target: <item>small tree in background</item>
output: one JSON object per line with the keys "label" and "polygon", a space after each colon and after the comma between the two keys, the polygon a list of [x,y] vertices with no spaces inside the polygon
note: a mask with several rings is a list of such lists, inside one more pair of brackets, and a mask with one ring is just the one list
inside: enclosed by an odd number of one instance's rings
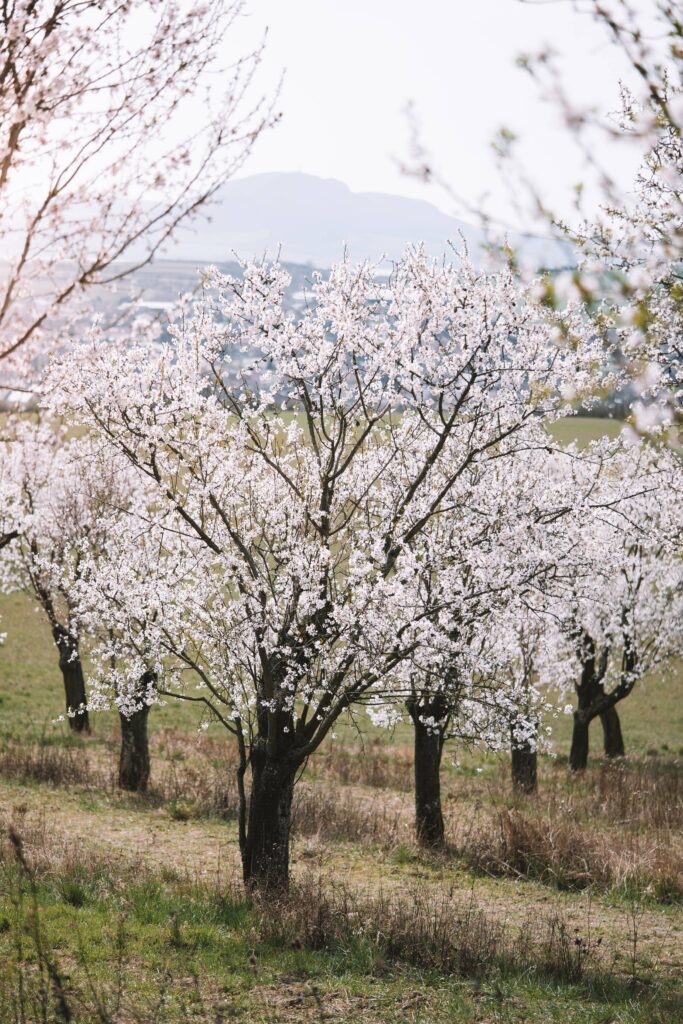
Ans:
{"label": "small tree in background", "polygon": [[[120,725],[121,741],[118,766],[118,784],[121,789],[139,793],[147,790],[151,772],[148,730],[150,708],[160,702],[166,683],[163,676],[165,656],[172,654],[162,646],[166,622],[173,623],[179,594],[186,596],[186,574],[189,567],[188,550],[175,538],[176,558],[171,557],[175,539],[172,533],[155,528],[151,511],[154,495],[137,474],[133,475],[126,504],[110,505],[104,510],[100,524],[106,536],[106,543],[102,549],[89,549],[85,554],[80,575],[73,592],[78,625],[89,637],[93,662],[91,684],[90,705],[94,708],[116,706]],[[179,589],[173,598],[174,582]]]}
{"label": "small tree in background", "polygon": [[645,675],[663,667],[683,650],[683,635],[680,628],[683,592],[683,564],[680,559],[681,503],[677,486],[680,479],[680,464],[677,454],[645,443],[626,448],[617,456],[592,493],[595,513],[569,525],[576,548],[588,569],[563,589],[550,607],[564,637],[564,655],[569,668],[560,675],[572,679],[577,698],[569,766],[576,771],[587,767],[589,724],[600,716],[605,736],[605,752],[608,757],[624,755],[624,744],[616,708]]}
{"label": "small tree in background", "polygon": [[[490,706],[515,708],[518,696],[499,673],[491,674],[487,668],[486,639],[490,631],[499,636],[506,620],[505,610],[524,586],[541,586],[542,576],[550,569],[539,544],[537,519],[533,513],[533,493],[549,470],[548,435],[533,421],[518,436],[519,448],[486,467],[476,466],[462,481],[448,511],[433,522],[414,543],[415,585],[426,615],[432,614],[436,636],[445,638],[437,657],[431,649],[426,660],[422,650],[417,651],[396,681],[396,702],[404,701],[414,729],[415,826],[419,844],[433,849],[444,845],[445,833],[440,791],[442,753],[448,738],[497,750],[506,741],[507,719],[503,714],[494,721]],[[513,552],[509,539],[521,534],[525,542]],[[443,552],[442,564],[427,555],[429,549]],[[506,649],[512,638],[505,632]],[[559,555],[561,547],[553,555],[553,562]],[[534,476],[532,466],[542,475]],[[522,462],[528,471],[519,470]]]}
{"label": "small tree in background", "polygon": [[3,465],[6,476],[5,499],[17,525],[15,540],[3,549],[0,559],[3,590],[22,589],[37,601],[48,621],[59,656],[59,665],[64,684],[67,720],[74,732],[89,732],[86,688],[80,650],[81,636],[77,613],[77,589],[87,556],[98,557],[106,548],[106,532],[101,519],[111,506],[124,507],[129,495],[125,479],[130,474],[124,463],[117,471],[110,458],[103,458],[101,450],[86,439],[68,439],[67,432],[50,422],[11,421],[3,452]]}

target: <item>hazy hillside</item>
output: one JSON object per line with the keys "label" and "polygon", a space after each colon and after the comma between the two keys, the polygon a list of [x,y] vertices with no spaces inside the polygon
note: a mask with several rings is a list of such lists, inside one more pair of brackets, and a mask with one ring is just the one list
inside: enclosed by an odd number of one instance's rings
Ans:
{"label": "hazy hillside", "polygon": [[[397,258],[408,243],[423,241],[431,255],[441,255],[451,242],[460,246],[464,237],[473,256],[480,251],[481,234],[478,229],[445,214],[426,201],[379,193],[354,193],[342,182],[300,173],[268,173],[230,181],[221,190],[209,212],[210,220],[201,218],[182,230],[177,240],[165,253],[165,257],[178,260],[227,261],[236,253],[244,257],[274,255],[280,250],[284,261],[295,263],[310,263],[318,267],[329,267],[347,249],[352,259]],[[519,237],[517,241],[528,258],[536,263],[555,266],[567,262],[567,250],[545,239]]]}

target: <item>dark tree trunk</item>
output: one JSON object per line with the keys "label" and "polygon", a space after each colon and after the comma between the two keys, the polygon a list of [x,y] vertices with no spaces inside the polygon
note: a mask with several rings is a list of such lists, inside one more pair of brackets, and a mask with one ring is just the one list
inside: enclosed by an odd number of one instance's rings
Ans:
{"label": "dark tree trunk", "polygon": [[144,705],[130,716],[119,713],[121,732],[121,743],[118,780],[119,787],[128,791],[143,792],[147,790],[150,773],[150,762],[147,726],[150,706]]}
{"label": "dark tree trunk", "polygon": [[432,718],[438,722],[443,718],[443,710],[438,702],[421,704],[416,701],[410,701],[407,706],[414,725],[414,770],[415,792],[415,827],[417,840],[422,846],[430,848],[441,848],[445,841],[445,833],[441,802],[440,781],[440,768],[444,741],[442,729],[436,729],[426,726],[421,719]]}
{"label": "dark tree trunk", "polygon": [[64,683],[67,717],[70,729],[77,733],[90,733],[88,712],[85,707],[87,700],[83,670],[76,640],[65,628],[59,625],[55,625],[52,630],[54,640],[59,652],[59,664]]}
{"label": "dark tree trunk", "polygon": [[586,631],[582,631],[579,636],[580,641],[579,652],[582,667],[580,679],[576,686],[578,701],[578,707],[574,714],[572,737],[569,759],[569,766],[572,771],[584,771],[587,766],[589,750],[589,730],[591,721],[600,713],[599,704],[605,697],[603,681],[605,676],[609,652],[607,647],[603,647],[599,657],[596,645],[593,639]]}
{"label": "dark tree trunk", "polygon": [[616,758],[625,756],[625,750],[619,717],[616,707],[612,707],[600,714],[600,718],[603,730],[604,744],[604,753],[607,758]]}
{"label": "dark tree trunk", "polygon": [[535,792],[537,788],[537,752],[535,743],[531,738],[524,740],[516,738],[513,731],[511,741],[511,772],[513,789],[517,792],[528,794]]}
{"label": "dark tree trunk", "polygon": [[252,748],[251,761],[251,791],[249,795],[246,829],[242,850],[243,879],[247,888],[263,891],[282,892],[288,888],[289,878],[289,843],[294,782],[295,774],[291,767],[281,762],[273,762],[264,752]]}
{"label": "dark tree trunk", "polygon": [[571,745],[569,759],[569,766],[572,771],[582,771],[586,769],[587,765],[589,749],[589,731],[590,719],[579,710],[574,713],[574,718]]}

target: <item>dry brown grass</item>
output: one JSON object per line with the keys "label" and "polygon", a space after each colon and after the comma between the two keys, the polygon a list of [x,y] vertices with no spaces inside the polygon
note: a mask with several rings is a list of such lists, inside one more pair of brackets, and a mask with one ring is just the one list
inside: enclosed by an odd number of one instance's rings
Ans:
{"label": "dry brown grass", "polygon": [[34,782],[51,786],[94,788],[105,788],[113,785],[113,772],[103,773],[93,761],[87,750],[81,747],[68,747],[43,744],[25,745],[11,743],[0,749],[0,776],[22,783]]}
{"label": "dry brown grass", "polygon": [[630,832],[589,830],[566,819],[551,819],[511,810],[503,810],[489,822],[472,830],[456,848],[467,864],[475,869],[495,875],[538,880],[564,890],[594,889],[598,891],[620,891],[625,895],[645,896],[658,901],[675,903],[683,897],[683,868],[679,841],[664,833],[653,836]]}
{"label": "dry brown grass", "polygon": [[[497,774],[471,777],[445,772],[444,799],[449,850],[471,868],[485,874],[540,881],[560,889],[606,891],[671,903],[683,898],[683,768],[679,762],[662,763],[645,760],[593,768],[579,777],[569,775],[561,765],[543,762],[541,787],[536,797],[513,797],[505,765]],[[316,763],[312,778],[307,774],[295,790],[292,829],[293,837],[316,837],[323,843],[348,843],[390,850],[412,843],[412,802],[404,784],[411,772],[406,749],[393,760],[389,748],[370,743],[363,758],[356,749],[334,744]],[[138,802],[143,806],[165,806],[177,821],[210,817],[234,821],[239,807],[234,764],[227,743],[168,729],[154,738],[155,761],[150,792]],[[8,745],[0,753],[0,774],[19,782],[116,793],[112,763],[116,749],[86,744],[76,746]]]}
{"label": "dry brown grass", "polygon": [[376,845],[384,849],[393,849],[398,843],[410,838],[410,829],[406,820],[404,803],[379,794],[359,794],[356,790],[334,788],[322,783],[311,784],[302,781],[296,789],[293,809],[292,836],[316,836],[325,842],[345,842]]}
{"label": "dry brown grass", "polygon": [[413,782],[412,753],[410,747],[388,745],[379,738],[364,742],[361,746],[349,746],[339,743],[332,744],[316,753],[309,766],[314,775],[347,786],[364,786],[377,789],[391,789],[403,792],[410,792]]}
{"label": "dry brown grass", "polygon": [[274,908],[272,904],[259,906],[259,937],[298,948],[318,949],[364,947],[370,951],[373,970],[382,973],[393,962],[456,976],[481,978],[493,973],[520,971],[571,983],[581,981],[587,969],[610,974],[611,952],[602,947],[602,939],[593,940],[589,918],[582,930],[570,927],[558,913],[536,914],[515,925],[479,905],[472,890],[469,894],[453,888],[435,895],[419,888],[412,891],[360,891],[313,876],[301,880]]}
{"label": "dry brown grass", "polygon": [[545,813],[571,817],[590,826],[596,822],[641,830],[661,829],[674,830],[683,829],[683,760],[638,759],[604,763],[578,776],[567,774],[559,764],[546,774],[540,797]]}
{"label": "dry brown grass", "polygon": [[503,776],[488,784],[487,799],[480,799],[467,823],[460,817],[448,816],[453,849],[474,869],[495,875],[536,880],[567,890],[595,889],[673,903],[683,898],[683,772],[677,763],[664,766],[643,762],[604,766],[577,777],[568,776],[560,767],[553,768],[537,796],[513,799]]}

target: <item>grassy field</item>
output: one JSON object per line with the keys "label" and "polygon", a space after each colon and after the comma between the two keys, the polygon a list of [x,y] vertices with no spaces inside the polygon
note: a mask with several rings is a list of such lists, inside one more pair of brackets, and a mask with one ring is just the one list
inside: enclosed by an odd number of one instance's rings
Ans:
{"label": "grassy field", "polygon": [[[1,629],[8,635],[0,654],[0,1024],[71,1020],[104,1024],[206,1022],[405,1022],[466,1024],[670,1024],[683,1018],[683,671],[645,681],[620,708],[629,758],[620,766],[603,765],[595,729],[594,756],[584,778],[570,778],[565,767],[569,719],[556,722],[557,758],[541,758],[539,794],[528,799],[511,795],[506,758],[465,756],[458,770],[446,755],[443,793],[449,846],[446,854],[426,855],[413,843],[410,732],[404,727],[394,734],[346,729],[311,759],[297,791],[292,849],[293,892],[276,906],[245,900],[240,881],[235,811],[234,752],[218,725],[200,733],[196,711],[180,702],[151,711],[152,787],[145,797],[122,794],[113,783],[118,741],[115,715],[94,715],[92,737],[73,740],[63,722],[61,678],[47,625],[25,595],[0,600]],[[555,427],[556,434],[585,441],[605,424],[580,419]]]}

